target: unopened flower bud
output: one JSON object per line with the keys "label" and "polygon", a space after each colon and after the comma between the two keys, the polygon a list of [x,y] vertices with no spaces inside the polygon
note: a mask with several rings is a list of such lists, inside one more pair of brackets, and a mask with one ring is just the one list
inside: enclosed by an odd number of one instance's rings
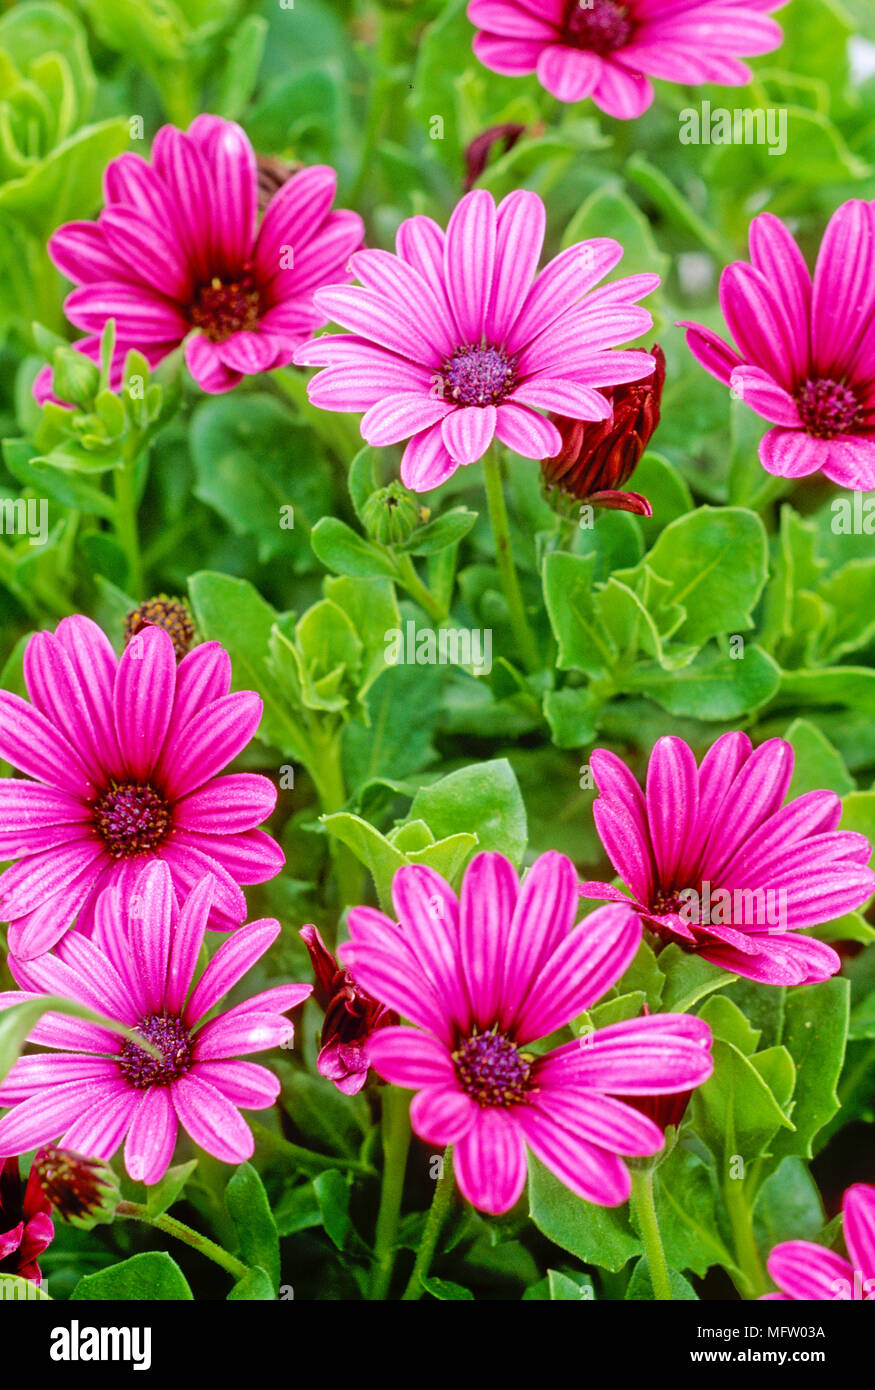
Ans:
{"label": "unopened flower bud", "polygon": [[73,1151],[50,1146],[42,1149],[36,1154],[33,1166],[38,1176],[47,1199],[60,1216],[71,1225],[84,1230],[92,1229],[95,1225],[111,1223],[121,1199],[118,1179],[109,1164],[103,1160],[86,1156]]}
{"label": "unopened flower bud", "polygon": [[383,544],[396,544],[407,539],[423,520],[422,508],[416,497],[397,482],[392,482],[386,487],[375,491],[365,502],[362,515],[364,524],[370,537]]}
{"label": "unopened flower bud", "polygon": [[558,455],[541,461],[545,484],[578,501],[597,506],[631,511],[646,516],[653,515],[650,503],[638,493],[622,491],[637,466],[659,422],[661,396],[665,378],[665,357],[660,347],[655,344],[651,352],[657,363],[652,374],[638,381],[599,389],[612,404],[613,414],[610,420],[590,422],[551,416],[564,442]]}
{"label": "unopened flower bud", "polygon": [[399,1023],[398,1015],[375,1000],[357,985],[349,971],[343,967],[326,947],[316,927],[309,924],[299,931],[311,957],[316,980],[315,997],[325,1011],[317,1068],[322,1076],[332,1081],[343,1094],[352,1095],[361,1090],[367,1079],[369,1066],[368,1047],[370,1037],[378,1028]]}

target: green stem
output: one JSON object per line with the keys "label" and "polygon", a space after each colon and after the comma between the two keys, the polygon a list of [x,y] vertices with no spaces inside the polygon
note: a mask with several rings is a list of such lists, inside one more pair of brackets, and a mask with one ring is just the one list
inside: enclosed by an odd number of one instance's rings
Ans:
{"label": "green stem", "polygon": [[657,1217],[653,1187],[654,1169],[649,1168],[632,1170],[632,1197],[636,1211],[654,1293],[656,1301],[673,1301],[669,1274]]}
{"label": "green stem", "polygon": [[126,459],[121,467],[115,470],[114,479],[116,510],[116,536],[128,560],[128,592],[138,600],[145,598],[143,569],[137,520],[136,471],[137,460],[134,456]]}
{"label": "green stem", "polygon": [[[342,810],[347,800],[341,763],[340,729],[326,730],[315,718],[308,725],[313,754],[307,765],[324,814],[332,814]],[[357,902],[360,896],[362,881],[362,868],[350,849],[340,841],[331,837],[331,851],[341,911],[346,907]]]}
{"label": "green stem", "polygon": [[116,1212],[117,1216],[141,1221],[154,1228],[174,1237],[202,1254],[227,1271],[238,1281],[248,1273],[248,1266],[215,1243],[186,1225],[165,1213],[155,1216],[151,1215],[145,1205],[124,1201],[119,1204]]}
{"label": "green stem", "polygon": [[390,1286],[396,1257],[397,1237],[408,1151],[411,1138],[409,1115],[409,1096],[403,1091],[390,1086],[383,1090],[382,1143],[384,1161],[380,1202],[377,1220],[374,1256],[369,1297],[373,1301],[385,1300]]}
{"label": "green stem", "polygon": [[423,1294],[422,1279],[428,1274],[443,1224],[450,1207],[454,1190],[453,1177],[452,1148],[448,1146],[444,1155],[441,1175],[437,1182],[420,1245],[409,1281],[401,1301],[417,1301]]}
{"label": "green stem", "polygon": [[398,581],[402,586],[438,626],[445,622],[448,616],[448,611],[432,594],[419,578],[410,556],[405,553],[395,557],[398,568]]}
{"label": "green stem", "polygon": [[738,1288],[743,1297],[755,1299],[768,1290],[768,1282],[755,1238],[752,1209],[747,1199],[744,1182],[740,1179],[731,1179],[724,1185],[724,1197],[733,1235],[734,1249],[737,1264],[741,1272],[743,1287]]}
{"label": "green stem", "polygon": [[537,671],[540,665],[536,643],[526,614],[510,543],[508,514],[505,502],[499,461],[494,451],[490,451],[483,458],[484,476],[488,508],[496,552],[496,559],[513,630],[525,666],[529,674]]}
{"label": "green stem", "polygon": [[305,1170],[318,1173],[333,1168],[372,1177],[377,1177],[377,1171],[372,1165],[361,1160],[334,1155],[325,1155],[293,1143],[252,1119],[250,1124],[260,1146],[265,1150],[296,1164]]}

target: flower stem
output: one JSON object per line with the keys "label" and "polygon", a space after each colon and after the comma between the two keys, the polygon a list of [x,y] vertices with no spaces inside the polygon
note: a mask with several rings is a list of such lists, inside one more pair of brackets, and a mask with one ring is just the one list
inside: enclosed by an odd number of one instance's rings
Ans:
{"label": "flower stem", "polygon": [[454,1189],[453,1178],[452,1149],[450,1145],[445,1151],[441,1175],[436,1183],[435,1190],[420,1245],[409,1281],[402,1297],[402,1301],[416,1301],[422,1296],[423,1290],[422,1280],[428,1273],[442,1227],[450,1206]]}
{"label": "flower stem", "polygon": [[743,1180],[731,1178],[724,1186],[724,1198],[730,1221],[737,1264],[742,1275],[744,1287],[738,1289],[744,1298],[756,1299],[769,1288],[756,1240],[753,1225],[753,1211],[745,1193]]}
{"label": "flower stem", "polygon": [[117,1206],[116,1215],[122,1217],[141,1221],[183,1242],[220,1266],[238,1280],[244,1277],[249,1271],[247,1266],[216,1243],[174,1218],[165,1213],[155,1216],[151,1215],[145,1205],[124,1201]]}
{"label": "flower stem", "polygon": [[649,1168],[632,1170],[632,1197],[637,1215],[655,1298],[659,1301],[673,1301],[669,1274],[656,1212],[653,1187],[654,1169]]}
{"label": "flower stem", "polygon": [[529,674],[537,671],[540,664],[535,640],[526,614],[510,543],[508,515],[504,497],[499,460],[491,450],[483,457],[484,476],[488,508],[496,552],[496,559],[513,631],[525,666]]}
{"label": "flower stem", "polygon": [[390,1286],[395,1263],[397,1236],[407,1159],[411,1136],[409,1118],[409,1098],[405,1091],[392,1087],[383,1090],[382,1143],[384,1161],[380,1203],[378,1213],[374,1251],[375,1257],[372,1271],[369,1297],[373,1302],[385,1299]]}
{"label": "flower stem", "polygon": [[[324,729],[315,718],[309,721],[309,731],[313,754],[307,764],[324,814],[329,815],[342,810],[347,800],[341,763],[341,743],[339,729]],[[362,868],[350,849],[332,836],[331,852],[341,912],[359,899],[362,882]]]}
{"label": "flower stem", "polygon": [[114,471],[114,480],[116,511],[116,537],[127,558],[128,566],[127,588],[132,597],[138,600],[145,598],[143,569],[137,520],[136,473],[137,458],[126,458],[121,467]]}
{"label": "flower stem", "polygon": [[434,623],[439,626],[447,620],[448,612],[421,581],[409,554],[400,554],[395,557],[398,568],[398,581],[402,586],[427,614]]}

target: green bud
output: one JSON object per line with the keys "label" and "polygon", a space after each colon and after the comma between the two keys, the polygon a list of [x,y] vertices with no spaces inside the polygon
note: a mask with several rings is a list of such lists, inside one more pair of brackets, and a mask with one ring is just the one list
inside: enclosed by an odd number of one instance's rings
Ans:
{"label": "green bud", "polygon": [[95,395],[99,388],[100,376],[98,369],[83,353],[69,347],[57,347],[52,354],[53,372],[53,393],[59,400],[68,404],[87,408],[92,405]]}
{"label": "green bud", "polygon": [[370,537],[383,544],[396,544],[406,540],[427,517],[427,509],[422,508],[414,495],[408,491],[399,483],[394,482],[376,491],[366,500],[362,512],[362,519]]}
{"label": "green bud", "polygon": [[109,1164],[102,1160],[86,1156],[73,1151],[50,1146],[42,1149],[35,1155],[34,1164],[47,1199],[59,1215],[72,1226],[89,1231],[96,1225],[112,1223],[121,1200],[119,1181]]}

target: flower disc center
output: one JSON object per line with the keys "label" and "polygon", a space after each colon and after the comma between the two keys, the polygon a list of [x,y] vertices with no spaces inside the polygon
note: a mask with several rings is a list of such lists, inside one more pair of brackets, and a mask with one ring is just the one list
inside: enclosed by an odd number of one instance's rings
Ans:
{"label": "flower disc center", "polygon": [[618,3],[614,0],[588,0],[570,0],[565,15],[564,28],[567,41],[574,46],[588,50],[600,55],[608,54],[627,45],[633,33],[634,24],[629,15],[629,6]]}
{"label": "flower disc center", "polygon": [[530,1087],[532,1057],[520,1052],[510,1039],[497,1031],[481,1033],[476,1032],[462,1042],[452,1055],[460,1085],[481,1107],[508,1106],[524,1102]]}
{"label": "flower disc center", "polygon": [[155,1015],[141,1019],[137,1025],[138,1031],[161,1051],[161,1057],[156,1057],[130,1040],[124,1042],[120,1056],[120,1068],[128,1084],[138,1089],[144,1089],[153,1085],[168,1085],[188,1072],[192,1060],[189,1034],[179,1018],[162,1015]]}
{"label": "flower disc center", "polygon": [[860,421],[860,404],[855,393],[850,387],[828,378],[808,379],[796,392],[796,401],[800,417],[808,433],[818,438],[829,439],[849,431]]}
{"label": "flower disc center", "polygon": [[509,393],[516,383],[515,362],[501,348],[490,346],[462,345],[443,364],[444,393],[463,406],[475,406],[498,405]]}
{"label": "flower disc center", "polygon": [[259,315],[259,293],[250,275],[245,274],[239,280],[225,281],[214,275],[209,283],[198,288],[190,312],[191,323],[198,328],[213,342],[222,342],[237,332],[252,330],[257,326]]}
{"label": "flower disc center", "polygon": [[109,853],[116,858],[130,858],[154,851],[164,842],[171,828],[171,810],[164,796],[151,785],[132,782],[120,783],[113,782],[94,803],[93,822]]}

